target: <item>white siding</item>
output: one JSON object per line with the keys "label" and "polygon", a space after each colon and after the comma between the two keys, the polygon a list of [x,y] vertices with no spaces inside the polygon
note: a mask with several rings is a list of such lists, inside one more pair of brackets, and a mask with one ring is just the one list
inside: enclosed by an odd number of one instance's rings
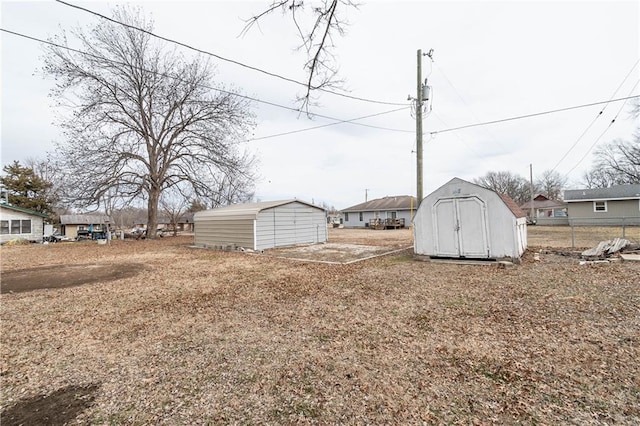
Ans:
{"label": "white siding", "polygon": [[[497,193],[456,178],[427,196],[422,202],[414,220],[414,250],[416,254],[431,256],[464,256],[474,258],[520,258],[526,247],[526,219],[516,218]],[[455,211],[459,212],[459,217],[468,224],[472,224],[477,233],[465,233],[467,247],[474,246],[474,250],[468,251],[459,242],[458,236],[462,235],[460,229],[465,224],[455,220]],[[480,210],[468,208],[478,203],[467,203],[462,200],[479,199],[486,209],[482,215]],[[437,205],[450,205],[449,217],[438,217]],[[486,244],[487,251],[479,250]],[[446,211],[442,210],[441,214],[445,215]],[[484,223],[473,223],[479,221]]]}
{"label": "white siding", "polygon": [[327,240],[326,213],[321,209],[300,203],[293,202],[288,204],[263,210],[259,213],[256,223],[256,248],[260,250],[277,247],[323,242]]}
{"label": "white siding", "polygon": [[233,245],[256,250],[262,250],[276,247],[323,242],[327,241],[327,230],[326,213],[324,209],[302,202],[292,201],[264,203],[254,203],[201,212],[194,214],[195,230],[195,244],[201,246],[208,246]]}
{"label": "white siding", "polygon": [[0,220],[9,222],[9,232],[11,232],[11,220],[31,220],[30,233],[22,233],[22,228],[19,233],[0,234],[0,243],[4,243],[11,240],[18,239],[25,239],[31,241],[42,242],[43,238],[44,223],[42,217],[20,212],[5,208],[1,208],[0,211]]}

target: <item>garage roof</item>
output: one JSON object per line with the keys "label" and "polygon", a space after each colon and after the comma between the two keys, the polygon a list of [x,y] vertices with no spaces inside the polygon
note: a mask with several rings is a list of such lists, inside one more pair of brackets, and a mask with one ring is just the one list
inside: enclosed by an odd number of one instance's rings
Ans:
{"label": "garage roof", "polygon": [[201,211],[194,213],[194,220],[207,218],[208,219],[220,220],[227,219],[250,219],[255,220],[260,212],[264,210],[296,202],[310,206],[324,211],[324,208],[299,200],[293,199],[285,200],[265,202],[238,204],[222,207],[210,210]]}

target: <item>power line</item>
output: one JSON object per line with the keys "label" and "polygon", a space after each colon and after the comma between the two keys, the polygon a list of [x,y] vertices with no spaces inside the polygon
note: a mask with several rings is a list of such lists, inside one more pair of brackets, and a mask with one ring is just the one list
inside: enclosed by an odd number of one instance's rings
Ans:
{"label": "power line", "polygon": [[606,101],[602,101],[579,105],[541,112],[523,115],[514,117],[467,125],[446,129],[434,131],[430,134],[435,134],[442,133],[475,127],[511,121],[545,115],[561,112],[609,103],[632,99],[636,98],[640,98],[640,95],[633,95],[626,97],[614,99]]}
{"label": "power line", "polygon": [[[347,120],[342,120],[337,122],[320,125],[307,128],[301,129],[265,136],[254,138],[247,140],[248,142],[272,138],[282,136],[309,131],[317,129],[341,124],[346,123],[350,123],[354,121],[392,113],[404,110],[410,108],[409,105],[405,107],[373,114],[351,119]],[[388,130],[401,131],[396,129],[391,129],[383,127],[377,126],[367,125],[367,127],[371,127],[379,129]],[[403,131],[406,132],[413,133],[412,129],[407,131]],[[354,124],[363,124],[361,123],[351,123]]]}
{"label": "power line", "polygon": [[[608,101],[587,127],[562,157],[555,165],[552,169],[553,172],[575,147],[586,134],[597,120],[600,118],[609,104]],[[640,62],[640,59],[638,59],[627,74],[623,80],[613,93],[610,100],[615,97],[617,93],[627,80],[633,71]]]}
{"label": "power line", "polygon": [[[92,14],[101,18],[125,27],[139,31],[158,39],[178,45],[205,55],[211,56],[223,61],[227,62],[276,78],[292,83],[307,87],[306,83],[287,77],[252,66],[232,59],[226,58],[217,54],[197,48],[185,43],[172,39],[158,35],[142,28],[137,27],[133,25],[124,23],[96,12],[89,9],[60,0],[54,0],[63,5],[70,7]],[[341,93],[319,87],[312,87],[311,90],[318,90],[327,93],[355,100],[372,103],[396,106],[405,106],[407,103],[398,103],[369,99]]]}
{"label": "power line", "polygon": [[[590,153],[596,145],[600,140],[612,126],[615,122],[617,118],[624,108],[625,104],[626,104],[626,100],[625,101],[609,124],[596,140],[594,142],[583,156],[564,176],[568,176]],[[640,82],[639,80],[633,87],[630,92],[630,93],[634,91]],[[631,99],[632,97],[626,99]],[[639,96],[634,96],[637,97]]]}
{"label": "power line", "polygon": [[[434,131],[428,134],[433,135],[469,128],[511,121],[538,116],[545,115],[609,103],[630,100],[628,99],[640,98],[639,94],[626,97],[613,99],[557,109],[502,119],[479,123],[472,124]],[[99,57],[90,53],[56,43],[2,28],[0,28],[0,31],[34,41],[63,49],[110,62],[119,65],[128,65],[123,63],[109,59]],[[229,91],[216,87],[200,84],[202,87],[217,91],[271,106],[299,113],[299,109],[252,97]],[[310,112],[310,116],[328,119],[338,122],[342,122],[360,126],[373,128],[390,131],[406,133],[413,133],[413,130],[397,129],[383,127],[354,122],[357,119],[347,120]],[[140,67],[135,68],[147,72],[151,72],[166,77],[182,81],[179,77],[145,69]]]}
{"label": "power line", "polygon": [[[2,28],[0,28],[0,31],[34,41],[70,51],[83,55],[106,61],[118,65],[128,65],[124,63],[95,55],[91,53],[73,48],[49,41]],[[299,109],[283,105],[253,97],[233,92],[223,89],[203,84],[198,84],[202,87],[256,102],[283,109],[299,113]],[[316,113],[309,113],[310,116],[332,120],[340,123],[346,123],[359,126],[372,128],[396,132],[413,133],[413,130],[395,129],[354,122],[362,118],[346,120]],[[134,67],[140,70],[180,81],[184,81],[179,77],[146,69],[139,67]],[[404,107],[396,110],[409,108],[409,106]],[[382,114],[389,112],[383,112]]]}

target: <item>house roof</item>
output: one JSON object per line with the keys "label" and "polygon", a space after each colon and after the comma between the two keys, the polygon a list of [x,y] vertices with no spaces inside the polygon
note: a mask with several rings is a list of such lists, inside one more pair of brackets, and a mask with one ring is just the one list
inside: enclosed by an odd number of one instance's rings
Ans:
{"label": "house roof", "polygon": [[71,215],[60,215],[60,223],[63,225],[83,225],[98,224],[109,223],[113,221],[108,216],[104,215],[92,215],[75,214]]}
{"label": "house roof", "polygon": [[235,219],[256,219],[259,213],[264,210],[292,203],[300,203],[325,211],[324,208],[299,200],[293,199],[285,200],[265,202],[238,204],[222,207],[210,210],[199,211],[194,214],[194,220],[206,218],[209,219],[224,219],[233,217]]}
{"label": "house roof", "polygon": [[570,190],[565,190],[564,195],[565,201],[569,203],[574,202],[601,200],[615,200],[636,199],[640,199],[640,184],[631,184],[629,185],[618,185],[607,188],[584,189]]}
{"label": "house roof", "polygon": [[342,210],[342,212],[353,212],[376,211],[408,210],[417,208],[416,198],[412,196],[403,195],[401,196],[388,196],[381,198],[372,200],[352,206]]}
{"label": "house roof", "polygon": [[35,216],[46,218],[48,217],[48,215],[43,213],[38,212],[28,209],[16,206],[9,204],[2,202],[4,203],[0,203],[0,206],[7,209]]}
{"label": "house roof", "polygon": [[[557,208],[566,207],[567,203],[557,200],[551,200],[543,196],[538,196],[533,202],[533,208],[537,209],[548,208]],[[525,203],[520,206],[521,209],[526,210],[531,209],[531,200],[530,202]]]}

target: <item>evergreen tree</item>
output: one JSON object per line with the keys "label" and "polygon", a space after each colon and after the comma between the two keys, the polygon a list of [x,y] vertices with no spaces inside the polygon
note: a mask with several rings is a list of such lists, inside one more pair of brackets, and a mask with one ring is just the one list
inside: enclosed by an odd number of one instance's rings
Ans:
{"label": "evergreen tree", "polygon": [[32,168],[20,165],[19,161],[14,161],[13,164],[7,165],[3,168],[4,175],[0,178],[0,182],[7,192],[8,198],[8,202],[12,205],[24,208],[45,214],[51,215],[53,212],[53,201],[49,197],[49,191],[52,187],[51,183],[43,179],[36,174]]}

